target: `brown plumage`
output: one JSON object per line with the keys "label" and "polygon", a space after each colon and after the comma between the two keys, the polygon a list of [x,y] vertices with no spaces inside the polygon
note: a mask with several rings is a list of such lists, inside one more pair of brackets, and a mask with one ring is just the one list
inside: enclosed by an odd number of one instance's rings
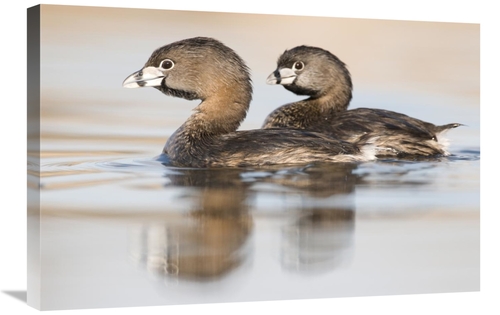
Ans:
{"label": "brown plumage", "polygon": [[328,51],[317,47],[303,46],[298,46],[283,53],[278,59],[277,68],[267,79],[267,84],[281,84],[288,90],[298,95],[306,95],[310,97],[294,103],[283,105],[271,113],[264,122],[263,128],[289,128],[302,129],[322,133],[338,139],[354,142],[367,135],[376,137],[377,156],[392,156],[398,157],[450,155],[446,150],[447,143],[439,141],[438,136],[446,130],[462,125],[455,123],[439,126],[396,112],[380,109],[362,108],[347,110],[352,96],[352,83],[350,74],[344,63]]}
{"label": "brown plumage", "polygon": [[362,138],[358,143],[354,144],[309,131],[274,128],[242,131],[235,131],[246,116],[252,96],[252,89],[249,71],[243,60],[231,49],[215,39],[200,37],[196,37],[175,42],[155,50],[143,68],[126,78],[123,87],[140,87],[151,86],[170,96],[185,98],[189,100],[200,99],[200,103],[185,123],[170,136],[163,150],[174,166],[201,167],[232,167],[280,164],[301,164],[315,162],[341,162],[364,161],[374,158],[372,146],[369,137]]}

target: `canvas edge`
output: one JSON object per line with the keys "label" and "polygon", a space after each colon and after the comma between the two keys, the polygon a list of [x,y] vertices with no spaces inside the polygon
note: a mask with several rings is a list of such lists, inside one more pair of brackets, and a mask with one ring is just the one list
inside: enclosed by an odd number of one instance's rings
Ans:
{"label": "canvas edge", "polygon": [[27,163],[27,277],[27,304],[37,309],[41,310],[41,285],[40,226],[40,116],[40,73],[41,41],[41,6],[37,5],[27,9]]}

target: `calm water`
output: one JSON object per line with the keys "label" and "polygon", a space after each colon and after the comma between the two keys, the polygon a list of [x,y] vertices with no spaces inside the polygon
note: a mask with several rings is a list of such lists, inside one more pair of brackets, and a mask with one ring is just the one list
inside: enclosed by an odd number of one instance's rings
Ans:
{"label": "calm water", "polygon": [[[42,25],[41,184],[41,296],[43,309],[61,309],[376,295],[471,291],[479,291],[479,27],[474,25],[280,17],[262,16],[256,26],[254,16],[211,15],[130,10],[44,7]],[[154,89],[122,90],[121,83],[125,77],[142,66],[154,48],[179,39],[197,35],[214,36],[237,50],[253,69],[254,101],[242,129],[258,128],[271,109],[298,98],[280,87],[265,86],[265,77],[274,70],[276,57],[285,49],[303,43],[319,45],[332,50],[350,66],[355,86],[352,107],[375,107],[395,110],[439,124],[459,122],[467,126],[449,131],[451,157],[431,160],[413,161],[382,160],[360,164],[309,165],[260,169],[190,169],[170,167],[155,159],[169,135],[187,118],[197,103],[166,97]],[[140,34],[147,26],[172,28],[172,35]],[[301,32],[298,24],[316,31],[331,26],[333,36],[322,40],[316,32]],[[298,19],[287,35],[271,26]],[[255,49],[263,30],[269,30],[262,45]],[[36,174],[27,175],[32,190]],[[244,33],[247,42],[235,37]],[[28,165],[29,172],[37,165]]]}

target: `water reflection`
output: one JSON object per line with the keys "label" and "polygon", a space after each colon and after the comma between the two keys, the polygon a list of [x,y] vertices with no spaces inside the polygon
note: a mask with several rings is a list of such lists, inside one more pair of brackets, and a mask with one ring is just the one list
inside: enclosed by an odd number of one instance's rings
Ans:
{"label": "water reflection", "polygon": [[[116,288],[93,294],[93,299],[99,300],[104,292],[115,302],[113,292],[128,292],[132,289],[144,299],[157,296],[161,303],[185,303],[218,301],[222,299],[237,301],[248,295],[253,299],[285,298],[284,292],[291,290],[301,296],[318,297],[327,287],[334,296],[365,294],[358,289],[369,287],[372,292],[387,292],[377,285],[382,276],[394,282],[392,292],[401,292],[401,285],[407,289],[437,287],[447,282],[433,280],[420,286],[421,277],[415,276],[403,284],[395,280],[404,265],[406,275],[416,275],[415,270],[421,270],[420,256],[432,274],[440,271],[443,264],[454,263],[459,256],[462,266],[455,270],[454,276],[458,277],[476,262],[471,252],[477,248],[474,242],[464,251],[451,240],[477,230],[476,217],[467,209],[462,217],[455,198],[443,206],[445,211],[440,210],[434,197],[442,195],[451,184],[466,187],[470,180],[460,167],[476,161],[476,156],[470,156],[468,161],[452,157],[442,161],[381,161],[359,164],[338,164],[236,169],[198,169],[176,168],[150,158],[92,161],[72,163],[49,160],[42,164],[42,196],[47,202],[42,210],[47,232],[43,244],[49,244],[50,260],[59,261],[62,252],[81,264],[100,271],[89,275],[93,288],[105,282],[103,276],[113,274],[114,280],[105,283]],[[67,263],[63,268],[46,266],[45,275],[64,275],[64,281],[52,283],[51,292],[59,292],[64,287],[78,286],[75,281],[81,266]],[[96,179],[112,176],[125,178],[113,184],[113,190],[108,190],[109,184],[97,186]],[[67,173],[78,165],[88,165],[89,174]],[[58,204],[62,191],[70,202]],[[119,287],[124,279],[131,283],[124,288]],[[55,174],[60,171],[59,176],[43,176],[47,172]],[[359,278],[358,274],[370,274],[369,278]],[[350,276],[357,277],[358,282],[349,281]]]}
{"label": "water reflection", "polygon": [[183,169],[169,168],[170,172],[165,175],[168,180],[165,189],[181,187],[187,191],[180,198],[188,198],[192,205],[181,220],[165,220],[161,222],[144,224],[131,233],[130,252],[132,260],[145,267],[152,274],[163,277],[168,284],[180,280],[211,281],[223,278],[243,264],[246,260],[250,260],[253,246],[249,240],[253,230],[252,208],[258,211],[254,201],[259,193],[259,184],[273,185],[276,190],[273,197],[284,201],[293,200],[286,205],[286,224],[282,227],[281,262],[283,268],[297,272],[330,271],[342,260],[345,252],[352,246],[355,212],[353,197],[355,186],[361,179],[359,175],[353,174],[356,164],[337,164],[286,169],[270,168],[256,170],[232,169]]}
{"label": "water reflection", "polygon": [[299,176],[295,175],[279,180],[280,184],[300,189],[301,201],[294,219],[287,225],[282,228],[281,264],[284,269],[294,272],[307,274],[329,272],[333,270],[351,255],[354,233],[355,211],[354,194],[356,184],[363,183],[362,177],[352,172],[358,167],[354,164],[335,164],[309,167]]}
{"label": "water reflection", "polygon": [[355,210],[347,208],[335,208],[316,209],[309,211],[304,211],[303,215],[292,224],[282,229],[282,266],[286,269],[294,272],[305,273],[329,272],[345,261],[350,255],[352,248],[354,236],[354,226]]}
{"label": "water reflection", "polygon": [[170,182],[167,186],[178,186],[188,188],[189,196],[193,205],[182,221],[167,221],[157,224],[150,224],[142,226],[135,234],[131,251],[133,259],[145,265],[148,271],[165,276],[170,281],[181,279],[201,281],[218,279],[229,273],[240,265],[249,255],[248,247],[244,246],[252,230],[253,222],[246,202],[248,191],[248,184],[243,184],[240,179],[241,170],[216,170],[178,169],[177,173],[167,175]]}
{"label": "water reflection", "polygon": [[[149,208],[135,209],[132,215],[123,213],[127,219],[141,217],[141,221],[127,224],[130,228],[128,244],[130,260],[168,284],[184,281],[194,283],[219,281],[226,278],[244,266],[252,264],[257,244],[253,242],[253,233],[263,233],[262,229],[254,228],[257,219],[269,222],[278,217],[279,224],[273,232],[279,239],[274,250],[276,260],[284,271],[307,275],[322,274],[334,272],[340,267],[350,265],[355,243],[355,225],[357,214],[355,199],[356,189],[362,187],[377,191],[381,189],[403,189],[423,187],[431,187],[436,180],[436,168],[445,161],[396,161],[390,160],[360,164],[329,164],[286,167],[271,167],[255,169],[200,169],[174,168],[165,163],[149,160],[97,162],[90,170],[94,175],[102,171],[108,173],[127,174],[131,178],[127,184],[131,196],[144,193],[144,188],[160,188],[157,193],[150,195],[159,198],[166,196],[166,204],[157,211]],[[43,185],[45,192],[63,187],[75,189],[75,185],[68,185],[77,175],[59,174],[60,182]],[[74,166],[67,163],[43,164],[42,173],[64,171]],[[107,213],[104,209],[94,213],[86,210],[79,214],[102,217]],[[86,186],[87,181],[95,184],[95,178],[87,178],[77,187]],[[382,209],[376,213],[394,216],[395,212],[390,210],[386,214]],[[400,215],[409,216],[412,211],[397,211]],[[161,178],[147,174],[165,174]],[[428,210],[423,207],[417,211],[422,213]],[[110,213],[110,218],[120,219],[114,214]],[[45,182],[52,177],[43,176]],[[52,211],[47,208],[46,215]]]}

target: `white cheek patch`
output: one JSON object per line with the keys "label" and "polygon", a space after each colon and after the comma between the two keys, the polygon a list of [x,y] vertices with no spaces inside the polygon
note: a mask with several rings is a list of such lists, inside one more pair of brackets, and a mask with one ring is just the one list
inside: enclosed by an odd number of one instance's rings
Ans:
{"label": "white cheek patch", "polygon": [[164,77],[163,73],[155,67],[146,67],[141,70],[134,73],[127,77],[124,81],[122,85],[126,88],[134,88],[145,87],[150,86],[148,87],[160,86],[162,81]]}

